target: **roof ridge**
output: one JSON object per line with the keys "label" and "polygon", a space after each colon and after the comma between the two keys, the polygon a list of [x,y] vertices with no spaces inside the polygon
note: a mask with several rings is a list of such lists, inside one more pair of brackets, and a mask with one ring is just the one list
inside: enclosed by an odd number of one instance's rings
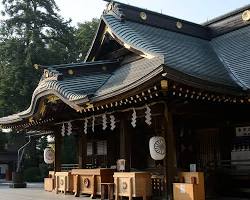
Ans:
{"label": "roof ridge", "polygon": [[[108,3],[107,8],[109,4],[116,4],[117,6],[119,5],[132,9],[139,11],[144,11],[151,14],[156,15],[167,18],[170,18],[175,20],[179,20],[183,22],[191,24],[195,26],[203,27],[203,25],[201,24],[189,21],[188,21],[184,19],[179,18],[165,14],[157,12],[157,11],[148,10],[147,8],[143,8],[136,6],[131,5],[119,2],[120,1],[113,1],[103,0],[111,3]],[[122,9],[119,10],[122,11]]]}
{"label": "roof ridge", "polygon": [[54,69],[67,68],[80,67],[89,66],[96,65],[111,64],[119,62],[118,60],[98,60],[100,61],[96,61],[86,62],[87,61],[76,63],[60,64],[56,65],[42,66],[41,67],[45,69],[49,69],[50,68]]}
{"label": "roof ridge", "polygon": [[201,25],[206,26],[208,26],[219,21],[221,21],[229,17],[237,14],[244,11],[245,10],[250,9],[250,4],[247,4],[247,5],[240,7],[231,11],[221,15],[212,19],[207,21],[207,22],[202,23]]}
{"label": "roof ridge", "polygon": [[181,33],[188,35],[192,35],[192,36],[201,38],[206,40],[210,40],[210,33],[209,28],[200,24],[195,23],[178,18],[163,14],[153,11],[129,5],[115,1],[111,1],[107,6],[105,10],[104,11],[103,15],[107,15],[110,14],[122,21],[130,21],[142,24],[147,24],[147,25],[156,27]]}

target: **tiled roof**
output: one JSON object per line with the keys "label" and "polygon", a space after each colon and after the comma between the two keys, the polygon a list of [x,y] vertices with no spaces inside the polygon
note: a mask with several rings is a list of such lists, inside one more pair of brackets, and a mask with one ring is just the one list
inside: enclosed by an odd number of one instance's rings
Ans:
{"label": "tiled roof", "polygon": [[239,85],[246,89],[250,89],[250,47],[249,49],[250,43],[250,26],[245,27],[213,39],[212,44],[214,48],[214,49],[226,68],[228,68],[233,76],[235,77],[235,79]]}
{"label": "tiled roof", "polygon": [[[70,76],[64,76],[60,79],[56,78],[57,73],[51,77],[47,78],[43,77],[37,87],[34,91],[32,97],[31,103],[28,109],[22,112],[6,117],[0,118],[0,124],[4,124],[10,122],[8,121],[16,122],[20,121],[24,118],[30,117],[34,114],[37,102],[40,98],[44,96],[53,94],[61,98],[61,100],[68,104],[72,107],[76,107],[81,103],[89,101],[89,96],[95,93],[95,91],[101,87],[109,78],[112,74],[107,72],[103,73],[97,72],[95,73],[78,75]],[[71,64],[69,65],[65,65],[46,67],[54,70],[52,71],[58,73],[60,72],[53,69],[62,70],[69,67],[79,67],[80,64]],[[93,67],[93,63],[81,63],[82,67],[89,64]],[[99,65],[102,62],[95,62]],[[108,62],[103,62],[106,66],[107,63]]]}
{"label": "tiled roof", "polygon": [[179,33],[174,32],[129,21],[122,21],[111,15],[106,15],[102,17],[115,35],[117,37],[123,42],[143,52],[158,56],[162,56],[167,67],[171,68],[199,79],[233,87],[237,87],[237,85],[229,73],[214,51],[209,41]]}
{"label": "tiled roof", "polygon": [[[57,80],[43,78],[40,82],[38,86],[35,90],[33,94],[31,103],[28,109],[20,113],[6,117],[0,118],[0,124],[6,124],[11,121],[12,123],[20,121],[24,118],[30,117],[34,114],[37,102],[40,97],[48,95],[53,94],[59,97],[63,101],[71,106],[76,108],[82,104],[90,101],[92,102],[97,101],[114,96],[132,89],[136,87],[162,72],[163,67],[159,67],[164,63],[162,59],[158,57],[149,60],[145,58],[134,62],[129,64],[124,64],[119,68],[114,70],[109,73],[95,73],[78,76],[67,76]],[[84,63],[85,66],[91,63]],[[61,66],[61,70],[66,67]],[[70,65],[74,67],[74,64]],[[92,68],[95,65],[91,65]]]}
{"label": "tiled roof", "polygon": [[105,84],[96,91],[95,96],[93,100],[98,101],[113,96],[118,95],[136,87],[140,85],[154,77],[163,71],[163,67],[161,66],[163,63],[163,59],[160,57],[156,57],[151,59],[146,59],[146,58],[136,61],[135,62],[123,65],[115,71],[114,70],[113,74],[108,80]]}
{"label": "tiled roof", "polygon": [[[210,85],[220,88],[229,88],[240,93],[244,90],[250,89],[250,52],[249,48],[250,40],[250,26],[246,24],[236,30],[232,29],[229,33],[220,32],[221,36],[215,35],[211,36],[208,27],[165,16],[141,9],[121,4],[121,6],[114,6],[105,11],[101,19],[100,29],[99,30],[87,60],[93,60],[95,54],[95,50],[100,44],[100,38],[103,37],[103,32],[107,30],[113,39],[128,49],[135,52],[145,58],[129,63],[124,63],[121,61],[101,61],[87,62],[75,64],[69,64],[44,67],[49,73],[50,78],[43,77],[40,82],[33,95],[31,105],[26,111],[4,118],[0,118],[0,124],[14,123],[31,116],[35,111],[37,101],[43,96],[53,94],[72,107],[79,106],[87,102],[97,102],[124,93],[141,85],[165,71],[177,74],[171,76],[173,79],[177,77],[179,82],[178,72],[182,74],[181,78],[191,82],[202,81],[204,85]],[[74,74],[69,75],[68,70],[72,68],[76,69]],[[181,22],[179,29],[176,22]],[[146,14],[145,20],[140,16]],[[106,30],[104,26],[109,27]]]}

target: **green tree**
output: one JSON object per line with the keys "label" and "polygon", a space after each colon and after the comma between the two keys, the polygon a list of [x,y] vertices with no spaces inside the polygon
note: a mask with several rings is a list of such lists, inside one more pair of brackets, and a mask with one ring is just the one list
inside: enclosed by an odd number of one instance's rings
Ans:
{"label": "green tree", "polygon": [[[74,62],[83,61],[90,46],[98,26],[99,20],[95,19],[89,22],[80,23],[77,28],[70,26],[70,21],[66,21],[58,15],[59,9],[54,0],[2,0],[4,7],[2,14],[6,16],[6,20],[0,22],[0,104],[1,116],[15,113],[24,109],[29,105],[32,93],[40,77],[39,72],[33,68],[34,64],[49,65]],[[34,150],[27,150],[25,155],[26,159],[24,164],[26,167],[31,166],[36,166],[42,159],[43,149],[46,144],[45,139],[30,144]],[[75,153],[69,154],[65,157],[65,161],[71,161],[75,159]],[[70,152],[69,146],[73,146],[65,145],[66,151]],[[40,155],[33,155],[37,152]],[[73,143],[70,139],[68,143]],[[37,159],[32,159],[36,157]]]}
{"label": "green tree", "polygon": [[[6,16],[6,20],[0,22],[0,106],[1,114],[7,115],[19,112],[29,105],[32,93],[41,75],[33,67],[34,64],[48,65],[55,64],[75,62],[78,54],[74,37],[75,30],[76,29],[70,26],[70,21],[66,21],[58,15],[58,8],[54,0],[2,0],[4,7],[2,14]],[[31,166],[36,166],[41,159],[43,151],[41,150],[37,151],[37,142],[33,141],[29,149],[25,154],[25,160],[24,164],[26,167]],[[41,141],[40,147],[44,146],[45,141]]]}
{"label": "green tree", "polygon": [[77,46],[79,53],[79,59],[83,61],[91,45],[96,32],[99,24],[99,19],[94,18],[90,21],[88,21],[81,23],[78,24],[78,27],[75,33],[76,40]]}
{"label": "green tree", "polygon": [[47,65],[74,62],[77,56],[74,35],[74,28],[70,26],[70,21],[66,21],[57,14],[58,8],[54,0],[2,0],[5,9],[2,13],[8,18],[1,23],[0,40],[0,66],[1,70],[0,77],[0,108],[5,108],[5,114],[8,114],[22,110],[28,105],[31,95],[39,79],[39,74],[31,67],[35,64]]}

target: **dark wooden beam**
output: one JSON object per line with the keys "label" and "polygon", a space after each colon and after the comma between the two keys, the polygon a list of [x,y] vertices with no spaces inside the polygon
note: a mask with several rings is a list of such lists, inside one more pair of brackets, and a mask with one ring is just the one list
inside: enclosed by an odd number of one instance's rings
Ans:
{"label": "dark wooden beam", "polygon": [[176,148],[175,135],[173,125],[173,118],[172,114],[168,109],[167,103],[166,105],[165,103],[164,110],[164,121],[163,119],[165,134],[167,149],[166,164],[167,164],[166,168],[167,182],[167,192],[169,199],[173,200],[173,189],[172,185],[174,181],[174,179],[177,174],[177,165],[176,152]]}
{"label": "dark wooden beam", "polygon": [[86,139],[87,139],[86,135],[81,134],[77,136],[78,142],[78,162],[79,168],[85,168],[87,152],[87,143]]}
{"label": "dark wooden beam", "polygon": [[103,59],[114,59],[121,58],[121,57],[129,54],[130,52],[130,51],[123,47],[120,48],[109,53],[104,56]]}
{"label": "dark wooden beam", "polygon": [[128,127],[126,115],[123,113],[121,113],[119,118],[120,118],[120,151],[120,159],[125,159],[126,167],[126,171],[130,171],[130,156],[131,152],[130,143],[130,135],[128,131]]}
{"label": "dark wooden beam", "polygon": [[61,151],[62,137],[59,131],[56,131],[55,136],[55,158],[54,167],[54,171],[59,172],[61,171]]}

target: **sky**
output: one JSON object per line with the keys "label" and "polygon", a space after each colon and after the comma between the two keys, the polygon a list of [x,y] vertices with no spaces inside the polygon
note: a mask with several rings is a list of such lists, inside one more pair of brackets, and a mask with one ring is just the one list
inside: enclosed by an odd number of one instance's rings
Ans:
{"label": "sky", "polygon": [[[118,0],[121,2],[128,4],[133,5],[151,10],[168,15],[187,20],[192,22],[199,23],[207,22],[206,21],[221,15],[229,12],[240,7],[250,4],[250,0]],[[94,17],[100,17],[105,6],[107,2],[100,0],[55,0],[61,10],[60,14],[67,19],[71,18],[75,26],[78,22],[82,22],[88,20],[90,20]]]}
{"label": "sky", "polygon": [[[117,0],[119,1],[128,4],[154,11],[186,20],[197,23],[202,23],[221,15],[248,4],[250,4],[250,0]],[[72,18],[72,25],[77,25],[78,22],[88,21],[95,17],[99,18],[103,11],[107,2],[100,0],[55,0],[60,9],[60,14],[66,19]],[[0,5],[0,9],[3,7]]]}

